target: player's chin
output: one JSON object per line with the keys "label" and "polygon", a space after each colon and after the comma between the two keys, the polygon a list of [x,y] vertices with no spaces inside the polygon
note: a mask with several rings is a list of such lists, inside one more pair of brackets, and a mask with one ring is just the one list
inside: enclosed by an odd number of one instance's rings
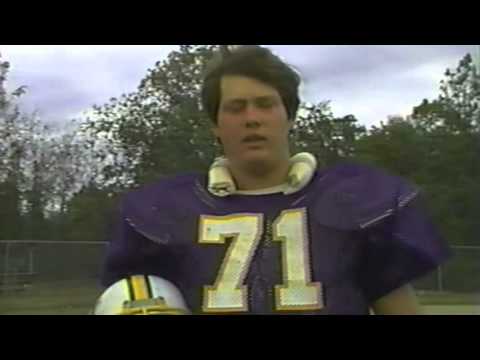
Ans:
{"label": "player's chin", "polygon": [[249,165],[247,164],[257,164],[257,165],[271,162],[272,157],[272,153],[268,147],[262,146],[255,147],[255,146],[246,147],[242,146],[235,149],[230,149],[234,151],[226,152],[227,158],[236,161],[234,162],[244,167]]}
{"label": "player's chin", "polygon": [[257,149],[250,149],[242,153],[242,160],[245,162],[268,162],[270,161],[272,156],[271,155],[270,151],[264,148],[259,148]]}
{"label": "player's chin", "polygon": [[247,169],[255,172],[268,170],[273,162],[272,156],[267,152],[257,152],[255,153],[244,154],[242,161]]}

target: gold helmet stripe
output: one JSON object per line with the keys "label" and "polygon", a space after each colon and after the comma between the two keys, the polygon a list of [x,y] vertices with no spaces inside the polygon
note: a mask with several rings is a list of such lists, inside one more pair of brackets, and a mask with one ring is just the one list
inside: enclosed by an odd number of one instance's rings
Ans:
{"label": "gold helmet stripe", "polygon": [[131,276],[128,280],[131,285],[131,287],[133,291],[133,299],[131,300],[145,300],[150,298],[151,296],[148,286],[147,280],[146,276],[140,275],[136,275],[138,276]]}

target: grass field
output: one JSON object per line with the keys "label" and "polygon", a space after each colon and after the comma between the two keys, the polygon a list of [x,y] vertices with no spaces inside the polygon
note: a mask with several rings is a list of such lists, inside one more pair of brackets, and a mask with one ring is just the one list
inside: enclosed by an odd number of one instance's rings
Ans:
{"label": "grass field", "polygon": [[13,294],[4,294],[0,295],[0,314],[17,315],[81,315],[88,314],[91,310],[102,290],[97,287],[95,283],[87,282],[59,282],[51,284],[34,284],[31,289]]}
{"label": "grass field", "polygon": [[[0,314],[5,315],[84,315],[90,312],[101,291],[93,282],[73,282],[69,281],[46,284],[34,284],[32,288],[24,291],[13,294],[0,294]],[[424,314],[439,315],[480,315],[480,294],[437,293],[435,292],[418,292],[419,298],[424,310]]]}
{"label": "grass field", "polygon": [[426,314],[437,315],[480,315],[480,294],[445,293],[431,292],[418,292],[419,299]]}

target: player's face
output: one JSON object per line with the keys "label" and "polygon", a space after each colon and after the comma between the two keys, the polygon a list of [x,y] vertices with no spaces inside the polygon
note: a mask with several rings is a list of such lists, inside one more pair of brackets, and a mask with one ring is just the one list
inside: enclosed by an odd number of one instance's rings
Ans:
{"label": "player's face", "polygon": [[221,98],[218,111],[217,124],[214,130],[215,136],[221,140],[226,157],[232,162],[243,165],[250,162],[264,164],[288,160],[289,156],[288,134],[292,124],[288,119],[287,112],[280,95],[276,89],[264,83],[248,77],[231,75],[223,77],[221,83]]}

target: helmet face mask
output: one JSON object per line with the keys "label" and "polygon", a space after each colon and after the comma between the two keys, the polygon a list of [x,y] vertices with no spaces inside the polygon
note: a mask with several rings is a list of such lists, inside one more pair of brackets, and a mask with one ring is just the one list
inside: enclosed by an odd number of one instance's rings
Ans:
{"label": "helmet face mask", "polygon": [[113,284],[102,293],[95,306],[93,313],[95,315],[186,315],[190,314],[182,295],[176,286],[164,279],[154,276],[137,275],[125,278]]}
{"label": "helmet face mask", "polygon": [[156,298],[141,300],[124,301],[123,306],[123,310],[117,315],[188,315],[188,311],[184,309],[178,308],[169,308],[164,299],[160,297],[161,298]]}

